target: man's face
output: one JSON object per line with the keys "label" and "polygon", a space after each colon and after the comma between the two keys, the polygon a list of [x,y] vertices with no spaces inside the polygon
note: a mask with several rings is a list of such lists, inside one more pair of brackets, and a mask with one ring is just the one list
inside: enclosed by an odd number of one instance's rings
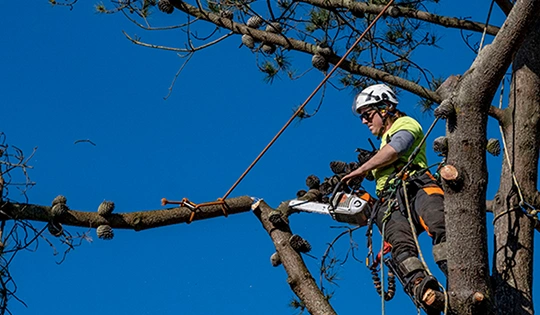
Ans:
{"label": "man's face", "polygon": [[374,135],[378,136],[383,126],[383,121],[381,115],[382,114],[379,114],[375,108],[371,107],[370,107],[360,111],[360,118],[363,124],[366,124],[369,129],[372,133]]}

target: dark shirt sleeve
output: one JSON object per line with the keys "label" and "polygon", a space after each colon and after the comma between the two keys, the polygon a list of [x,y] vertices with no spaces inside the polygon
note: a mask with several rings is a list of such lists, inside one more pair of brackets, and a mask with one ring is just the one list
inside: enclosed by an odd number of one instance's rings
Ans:
{"label": "dark shirt sleeve", "polygon": [[415,139],[412,133],[406,130],[399,130],[393,135],[388,143],[391,147],[395,149],[399,156],[403,154],[412,147],[413,144]]}

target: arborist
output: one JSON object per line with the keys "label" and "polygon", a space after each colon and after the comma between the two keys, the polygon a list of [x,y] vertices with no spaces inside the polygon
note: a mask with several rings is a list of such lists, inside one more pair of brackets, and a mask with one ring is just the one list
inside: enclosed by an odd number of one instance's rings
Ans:
{"label": "arborist", "polygon": [[[409,295],[430,314],[440,314],[444,307],[444,295],[439,287],[438,281],[427,271],[418,257],[418,251],[411,225],[408,220],[412,220],[417,234],[425,230],[432,239],[434,260],[446,276],[447,270],[445,243],[445,224],[443,203],[444,193],[428,169],[423,130],[418,122],[397,109],[398,100],[391,88],[383,84],[368,86],[356,96],[353,103],[353,111],[360,116],[361,120],[381,142],[380,148],[374,156],[355,170],[344,176],[342,180],[348,183],[353,178],[363,178],[371,172],[376,181],[376,192],[379,199],[371,214],[371,221],[376,224],[384,236],[384,240],[391,245],[391,254],[397,275],[402,280],[405,292]],[[413,157],[406,170],[404,178],[395,178],[413,155]],[[404,196],[402,184],[406,184],[407,198]],[[409,206],[411,217],[406,213]],[[410,201],[408,206],[405,200]]]}

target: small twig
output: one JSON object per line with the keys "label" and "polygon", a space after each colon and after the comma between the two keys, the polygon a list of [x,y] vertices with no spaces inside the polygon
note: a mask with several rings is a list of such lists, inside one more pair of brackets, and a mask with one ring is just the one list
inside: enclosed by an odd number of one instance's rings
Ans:
{"label": "small twig", "polygon": [[96,144],[89,139],[79,139],[81,140],[77,140],[73,143],[75,144],[84,142],[89,143],[94,146],[96,146]]}
{"label": "small twig", "polygon": [[131,41],[135,44],[146,47],[164,50],[179,52],[193,52],[207,48],[213,45],[218,43],[232,35],[233,33],[231,32],[217,39],[203,45],[196,47],[191,48],[193,49],[184,49],[165,46],[150,44],[142,42],[136,39],[132,38],[124,31],[122,31],[125,36]]}
{"label": "small twig", "polygon": [[187,58],[182,64],[176,73],[172,82],[168,89],[169,92],[167,94],[164,98],[164,100],[167,100],[171,94],[177,79],[180,74],[184,68],[190,60],[194,54],[195,53],[190,53],[185,57]]}
{"label": "small twig", "polygon": [[152,31],[156,31],[169,30],[181,28],[185,27],[191,23],[193,23],[199,20],[200,19],[196,18],[194,20],[187,23],[162,27],[153,27],[145,26],[141,24],[134,19],[129,16],[124,10],[121,11],[127,19],[139,27],[145,30]]}

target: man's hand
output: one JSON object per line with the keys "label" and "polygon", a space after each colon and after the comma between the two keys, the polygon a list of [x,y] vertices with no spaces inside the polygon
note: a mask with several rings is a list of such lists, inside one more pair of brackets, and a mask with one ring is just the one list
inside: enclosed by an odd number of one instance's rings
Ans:
{"label": "man's hand", "polygon": [[342,181],[348,183],[352,178],[359,177],[362,179],[367,175],[369,171],[386,166],[393,163],[398,159],[398,155],[395,149],[391,146],[387,144],[382,148],[372,157],[357,169],[342,178]]}
{"label": "man's hand", "polygon": [[367,175],[367,171],[363,171],[363,168],[361,167],[357,169],[344,176],[341,180],[347,184],[354,178],[358,178],[361,180]]}

